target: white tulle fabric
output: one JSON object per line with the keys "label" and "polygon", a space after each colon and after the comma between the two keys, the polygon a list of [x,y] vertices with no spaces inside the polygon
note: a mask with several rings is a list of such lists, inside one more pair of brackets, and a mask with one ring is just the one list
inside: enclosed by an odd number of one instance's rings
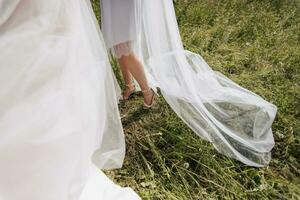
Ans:
{"label": "white tulle fabric", "polygon": [[0,200],[100,200],[134,200],[139,198],[131,189],[118,187],[108,180],[99,169],[110,169],[122,166],[125,150],[124,138],[117,105],[119,90],[112,73],[108,60],[105,47],[89,1],[85,0],[3,0],[0,3],[0,141]]}
{"label": "white tulle fabric", "polygon": [[[152,84],[160,88],[165,99],[181,119],[198,135],[205,140],[210,141],[219,152],[231,157],[239,160],[247,165],[259,167],[267,165],[270,162],[271,156],[270,152],[274,145],[274,141],[271,129],[271,126],[276,114],[276,107],[255,94],[241,87],[218,72],[213,71],[207,64],[201,56],[188,51],[184,50],[181,40],[179,32],[172,0],[132,0],[130,5],[135,7],[137,15],[134,23],[130,23],[129,29],[139,30],[138,35],[134,41],[136,45],[137,52],[144,64],[150,80],[153,80]],[[111,13],[118,18],[123,13],[128,12],[124,10],[117,13]],[[116,25],[113,29],[117,32],[125,31]],[[111,3],[118,0],[105,0]],[[131,24],[140,23],[135,27]],[[108,39],[109,43],[114,40]],[[113,11],[117,9],[110,9]]]}

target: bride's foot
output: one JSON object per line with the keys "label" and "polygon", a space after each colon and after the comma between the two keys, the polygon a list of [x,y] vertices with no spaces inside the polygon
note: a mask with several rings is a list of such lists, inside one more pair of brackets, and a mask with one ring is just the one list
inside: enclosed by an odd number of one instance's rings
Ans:
{"label": "bride's foot", "polygon": [[126,84],[126,88],[124,92],[123,93],[123,100],[127,100],[131,97],[130,96],[136,92],[136,88],[134,84],[135,83],[129,83],[131,84]]}
{"label": "bride's foot", "polygon": [[144,108],[147,109],[152,107],[155,103],[155,99],[157,92],[156,88],[149,88],[148,90],[144,90],[142,91],[144,98]]}

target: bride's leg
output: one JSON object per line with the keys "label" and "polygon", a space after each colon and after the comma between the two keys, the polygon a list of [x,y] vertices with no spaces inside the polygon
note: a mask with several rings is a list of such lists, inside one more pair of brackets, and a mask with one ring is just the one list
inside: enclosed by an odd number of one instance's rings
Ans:
{"label": "bride's leg", "polygon": [[[128,55],[124,55],[119,59],[120,65],[121,63],[121,68],[126,69],[129,71],[138,83],[141,88],[142,91],[150,91],[150,87],[148,83],[148,81],[145,74],[143,66],[135,54],[132,53]],[[151,95],[144,95],[144,99],[145,103],[149,105],[152,103],[153,99],[154,91],[151,91]],[[129,72],[125,72],[126,74]],[[122,66],[123,64],[123,68]]]}
{"label": "bride's leg", "polygon": [[118,60],[121,70],[122,74],[125,84],[126,88],[124,92],[123,93],[123,99],[126,100],[134,93],[136,89],[134,83],[133,84],[133,79],[132,75],[129,70],[126,64],[125,65],[121,59]]}
{"label": "bride's leg", "polygon": [[126,85],[129,84],[133,83],[132,82],[132,76],[127,66],[127,65],[124,64],[120,58],[118,61],[120,66],[124,81]]}

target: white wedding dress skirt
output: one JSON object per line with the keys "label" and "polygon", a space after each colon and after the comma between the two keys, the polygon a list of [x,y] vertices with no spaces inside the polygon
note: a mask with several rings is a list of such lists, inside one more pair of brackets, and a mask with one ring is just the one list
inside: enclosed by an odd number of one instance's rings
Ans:
{"label": "white wedding dress skirt", "polygon": [[[121,0],[102,0],[103,16],[103,29],[104,33],[114,32],[114,35],[104,34],[105,38],[108,47],[114,52],[116,46],[123,45],[124,41],[131,41],[132,46],[131,50],[138,54],[145,67],[150,84],[159,87],[164,97],[168,103],[181,119],[200,137],[211,142],[218,151],[226,155],[239,160],[247,165],[259,167],[267,165],[271,158],[271,153],[274,143],[271,127],[276,114],[277,107],[266,101],[259,96],[238,85],[218,72],[213,71],[201,56],[185,50],[181,41],[172,0],[127,0],[126,6],[120,3]],[[126,28],[118,23],[110,23],[119,21],[126,21]],[[131,12],[130,16],[125,15]]]}
{"label": "white wedding dress skirt", "polygon": [[97,25],[89,0],[1,0],[0,5],[0,173],[0,200],[120,200],[135,200],[139,198],[130,188],[121,188],[113,184],[99,169],[121,168],[125,152],[124,138],[117,105],[119,88],[114,79],[100,31]]}
{"label": "white wedding dress skirt", "polygon": [[138,35],[140,28],[140,9],[139,9],[141,2],[136,0],[101,0],[102,29],[106,44],[108,48],[112,50],[112,52],[115,57],[120,58],[124,55],[128,55],[133,52],[136,39]]}

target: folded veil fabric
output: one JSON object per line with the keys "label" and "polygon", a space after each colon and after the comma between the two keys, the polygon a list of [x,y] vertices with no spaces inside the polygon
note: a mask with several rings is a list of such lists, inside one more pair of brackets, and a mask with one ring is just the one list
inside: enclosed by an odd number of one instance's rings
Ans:
{"label": "folded veil fabric", "polygon": [[98,168],[107,169],[122,167],[125,151],[124,137],[117,104],[120,91],[113,76],[100,30],[94,16],[89,0],[1,0],[0,5],[0,153],[0,200],[99,200],[136,200],[140,198],[129,188],[123,189],[111,183]]}
{"label": "folded veil fabric", "polygon": [[[277,108],[257,95],[238,85],[220,73],[212,70],[200,55],[184,50],[179,32],[172,0],[128,0],[135,11],[135,18],[130,17],[126,20],[133,20],[127,28],[133,30],[124,30],[117,26],[109,27],[116,32],[138,32],[137,36],[134,40],[135,50],[140,57],[146,69],[151,84],[160,88],[163,95],[167,102],[182,120],[198,135],[205,140],[210,141],[219,152],[231,157],[239,160],[247,165],[259,167],[267,165],[272,157],[270,152],[274,145],[274,141],[272,133],[271,126],[276,114]],[[116,0],[103,0],[110,4],[110,15],[104,17],[104,29],[106,28],[105,24],[110,20],[115,20],[121,17],[126,10],[114,12],[121,8],[113,4]],[[106,40],[108,47],[112,48],[120,42],[108,37]],[[129,36],[127,40],[133,40]],[[124,37],[122,40],[127,41]]]}

